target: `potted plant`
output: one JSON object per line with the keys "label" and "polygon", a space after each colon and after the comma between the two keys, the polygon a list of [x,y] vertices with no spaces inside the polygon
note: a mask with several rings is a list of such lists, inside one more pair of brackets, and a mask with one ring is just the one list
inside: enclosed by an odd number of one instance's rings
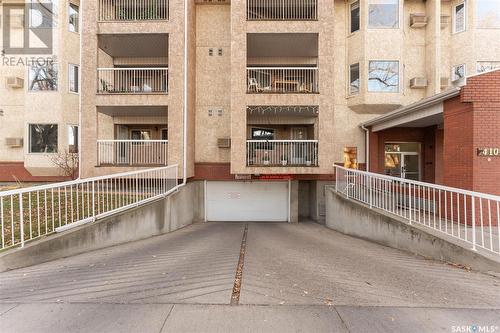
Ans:
{"label": "potted plant", "polygon": [[270,163],[270,159],[267,152],[266,152],[264,156],[263,155],[262,159],[264,165],[269,165]]}
{"label": "potted plant", "polygon": [[281,158],[281,162],[282,166],[286,166],[288,162],[288,157],[286,155],[282,155]]}

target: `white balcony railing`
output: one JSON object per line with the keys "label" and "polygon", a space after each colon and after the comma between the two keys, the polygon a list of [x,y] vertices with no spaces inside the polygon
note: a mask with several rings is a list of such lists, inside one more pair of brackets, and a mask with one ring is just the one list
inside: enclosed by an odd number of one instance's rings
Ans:
{"label": "white balcony railing", "polygon": [[175,191],[178,187],[178,165],[172,165],[152,169],[129,172],[52,184],[36,186],[22,189],[0,192],[0,250],[18,245],[22,246],[29,241],[51,233],[65,230],[140,205],[165,196]]}
{"label": "white balcony railing", "polygon": [[279,21],[294,20],[317,20],[317,0],[247,0],[247,20],[275,20]]}
{"label": "white balcony railing", "polygon": [[335,166],[336,181],[335,190],[348,198],[364,203],[370,208],[376,208],[398,216],[410,224],[418,224],[468,243],[475,250],[484,249],[500,256],[500,196],[492,195],[422,182],[356,170]]}
{"label": "white balcony railing", "polygon": [[315,67],[247,67],[247,93],[318,93],[318,69]]}
{"label": "white balcony railing", "polygon": [[99,0],[99,21],[139,21],[162,20],[168,20],[169,16],[169,0]]}
{"label": "white balcony railing", "polygon": [[168,161],[168,140],[97,140],[98,160],[98,165],[142,166],[145,165],[167,165]]}
{"label": "white balcony railing", "polygon": [[318,140],[247,140],[247,166],[318,166]]}
{"label": "white balcony railing", "polygon": [[97,89],[98,93],[109,94],[115,93],[136,94],[168,93],[168,68],[98,68],[98,76]]}

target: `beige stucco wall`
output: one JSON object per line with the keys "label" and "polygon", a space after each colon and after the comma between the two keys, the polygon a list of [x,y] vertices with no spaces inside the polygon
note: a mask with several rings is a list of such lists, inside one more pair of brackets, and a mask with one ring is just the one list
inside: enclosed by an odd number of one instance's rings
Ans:
{"label": "beige stucco wall", "polygon": [[[168,148],[169,164],[176,164],[180,166],[179,174],[182,178],[183,146],[184,67],[184,0],[169,0],[169,20],[145,22],[138,21],[128,22],[97,22],[98,1],[86,2],[82,5],[86,14],[86,22],[82,36],[85,47],[82,51],[82,67],[83,75],[86,79],[82,85],[83,94],[81,107],[82,113],[82,176],[87,177],[138,169],[136,168],[107,168],[96,167],[97,161],[96,138],[113,138],[113,118],[103,115],[98,112],[100,106],[138,106],[135,120],[139,124],[144,123],[139,106],[164,106],[167,111],[164,118],[168,118],[169,142]],[[143,34],[145,33],[160,33],[168,35],[169,43],[168,54],[164,55],[168,61],[169,73],[168,94],[150,95],[112,95],[96,94],[97,88],[97,67],[112,65],[111,59],[99,51],[98,44],[98,34]],[[188,46],[189,50],[188,69],[189,80],[188,91],[188,147],[194,146],[194,102],[195,90],[191,87],[195,78],[193,67],[195,63],[194,58],[194,14],[188,16]],[[188,155],[187,176],[194,175],[194,147],[188,149]],[[189,2],[189,13],[194,13],[194,3]]]}
{"label": "beige stucco wall", "polygon": [[[500,29],[475,29],[475,0],[467,0],[468,31],[452,35],[452,6],[460,1],[420,0],[400,0],[400,23],[398,29],[369,29],[368,24],[368,0],[361,1],[361,29],[353,34],[348,34],[349,2],[342,0],[318,1],[318,21],[246,21],[246,0],[225,4],[199,4],[189,1],[188,82],[189,109],[188,126],[188,176],[193,175],[193,163],[198,162],[231,163],[231,173],[332,174],[334,163],[342,162],[344,147],[358,147],[358,162],[365,163],[364,149],[365,137],[359,123],[441,91],[440,78],[450,76],[452,65],[467,63],[467,74],[475,74],[477,61],[489,61],[500,60]],[[170,20],[166,22],[105,23],[96,21],[96,1],[84,4],[87,16],[84,35],[83,66],[85,80],[82,107],[84,132],[83,147],[84,176],[115,172],[114,168],[96,168],[95,138],[108,137],[116,121],[109,117],[98,115],[96,107],[118,105],[168,105],[169,149],[169,164],[182,163],[183,144],[182,140],[184,67],[183,0],[170,0]],[[96,95],[97,37],[99,33],[164,33],[169,35],[169,95]],[[247,105],[318,105],[319,109],[314,135],[319,141],[319,167],[310,168],[270,167],[246,167],[246,141],[248,133]],[[247,58],[247,33],[291,33],[317,33],[319,42],[318,58],[300,58],[300,63],[317,63],[319,70],[319,94],[247,94],[246,64],[278,63],[297,63],[297,59],[279,59]],[[393,93],[367,92],[369,60],[399,60],[400,91]],[[348,96],[348,65],[360,62],[361,89],[358,95]],[[424,28],[410,28],[411,13],[425,13],[429,22]],[[423,89],[410,89],[410,78],[421,77],[428,79],[428,87]],[[231,149],[217,147],[217,139],[231,137]],[[449,25],[441,28],[441,14],[450,15]],[[213,48],[213,57],[208,54],[209,48]],[[218,56],[218,49],[222,49],[222,55]]]}
{"label": "beige stucco wall", "polygon": [[[28,125],[33,123],[42,124],[58,124],[58,151],[68,150],[67,125],[78,125],[79,94],[69,92],[68,73],[68,64],[80,65],[80,52],[79,33],[68,32],[68,1],[60,0],[58,4],[57,16],[57,25],[53,30],[53,56],[57,58],[58,70],[58,91],[50,91],[32,92],[28,91],[28,67],[23,65],[15,66],[7,66],[2,62],[0,66],[0,110],[3,110],[3,116],[0,116],[0,161],[24,161],[24,165],[34,176],[56,175],[60,174],[60,170],[55,167],[47,154],[35,154],[29,153]],[[24,79],[24,87],[15,89],[6,86],[6,77],[16,76]],[[13,148],[6,146],[5,141],[9,137],[24,138],[23,148]],[[17,59],[26,55],[11,55]],[[0,3],[0,14],[3,14],[3,7]],[[3,45],[3,36],[0,36],[0,45]],[[2,4],[13,3],[5,0]],[[79,1],[70,1],[78,5]]]}

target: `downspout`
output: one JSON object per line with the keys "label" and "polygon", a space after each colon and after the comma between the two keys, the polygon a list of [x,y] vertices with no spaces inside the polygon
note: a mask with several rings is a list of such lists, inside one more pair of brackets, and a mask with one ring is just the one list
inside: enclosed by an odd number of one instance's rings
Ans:
{"label": "downspout", "polygon": [[184,3],[185,8],[184,9],[184,95],[183,118],[183,180],[180,186],[186,185],[187,181],[187,125],[188,115],[187,117],[188,109],[188,90],[187,92],[188,84],[188,71],[187,67],[188,63],[188,37],[187,33],[188,25],[188,1],[190,0],[185,0]]}
{"label": "downspout", "polygon": [[78,175],[77,180],[81,179],[82,163],[82,148],[81,150],[82,142],[82,96],[83,94],[81,82],[82,82],[82,58],[83,60],[82,53],[82,48],[83,24],[84,6],[80,6],[81,10],[81,14],[79,16],[79,21],[78,23],[80,28],[79,33],[79,64],[78,71],[79,69],[78,81],[79,93],[78,100],[79,98],[78,123],[78,136],[77,134],[78,144],[77,148],[78,150]]}
{"label": "downspout", "polygon": [[359,126],[365,131],[365,159],[366,171],[369,171],[369,149],[370,149],[369,145],[370,143],[369,138],[369,134],[370,130],[363,125]]}

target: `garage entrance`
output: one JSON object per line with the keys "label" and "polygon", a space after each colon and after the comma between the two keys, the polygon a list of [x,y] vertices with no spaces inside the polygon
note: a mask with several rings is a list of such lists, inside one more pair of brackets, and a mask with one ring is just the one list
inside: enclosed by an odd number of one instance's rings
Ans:
{"label": "garage entrance", "polygon": [[263,182],[243,181],[239,182],[223,181],[208,181],[206,188],[206,217],[207,221],[267,221],[274,222],[281,221],[286,222],[289,218],[289,190],[288,182]]}

